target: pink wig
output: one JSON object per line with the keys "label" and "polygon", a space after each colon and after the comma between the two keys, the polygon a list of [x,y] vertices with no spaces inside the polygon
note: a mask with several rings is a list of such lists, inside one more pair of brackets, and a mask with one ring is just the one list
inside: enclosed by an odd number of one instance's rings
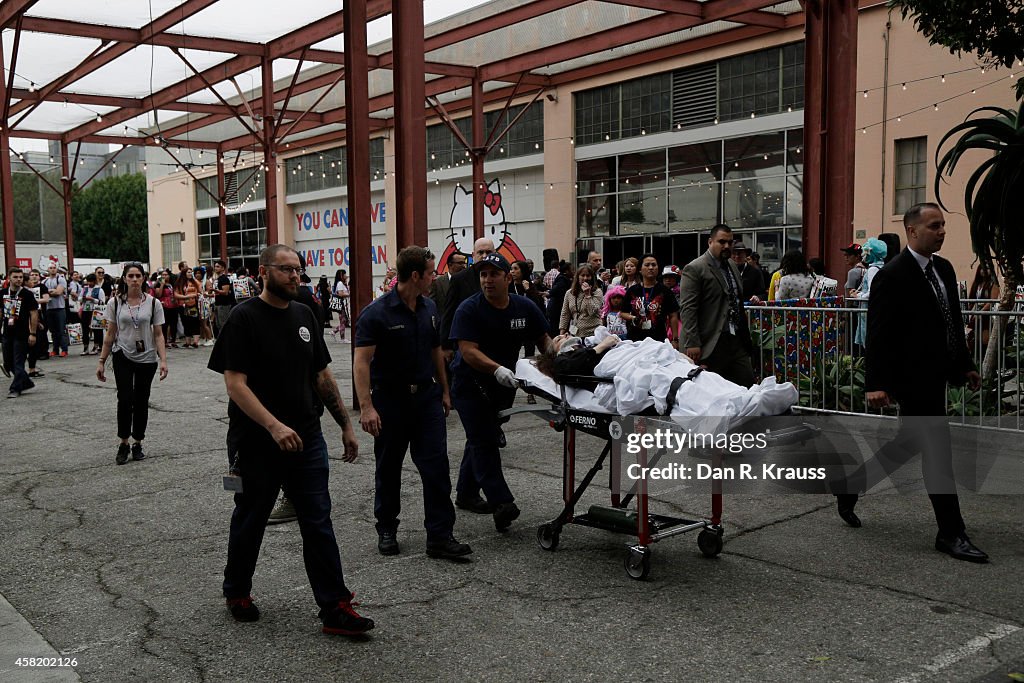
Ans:
{"label": "pink wig", "polygon": [[602,317],[606,316],[611,311],[611,299],[615,296],[625,296],[626,290],[622,285],[613,285],[608,288],[605,294],[604,301],[604,305],[601,312]]}

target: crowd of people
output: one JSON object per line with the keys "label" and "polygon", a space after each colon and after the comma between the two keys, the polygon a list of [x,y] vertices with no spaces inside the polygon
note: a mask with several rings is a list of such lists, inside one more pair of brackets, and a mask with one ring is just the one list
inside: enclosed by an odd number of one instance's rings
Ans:
{"label": "crowd of people", "polygon": [[[497,532],[507,531],[522,512],[502,468],[501,450],[508,445],[499,413],[512,405],[519,384],[513,370],[522,353],[555,354],[568,338],[586,339],[600,326],[621,339],[661,342],[742,388],[755,382],[745,304],[810,296],[821,281],[800,252],[787,252],[777,273],[767,274],[727,225],[715,225],[707,235],[707,251],[683,266],[661,263],[653,253],[626,258],[613,269],[603,268],[601,253],[591,252],[578,267],[558,260],[539,273],[530,259],[509,263],[489,238],[475,241],[472,256],[452,252],[439,278],[435,256],[423,246],[404,247],[374,301],[357,315],[353,331],[353,382],[361,409],[358,426],[374,439],[376,528],[380,555],[400,555],[401,471],[408,451],[421,479],[428,557],[464,562],[473,550],[455,537],[456,509],[492,517]],[[374,628],[374,621],[355,612],[354,594],[345,582],[332,522],[328,477],[328,444],[320,425],[326,411],[340,429],[344,462],[357,459],[359,444],[331,370],[325,328],[340,342],[351,326],[347,272],[311,283],[297,252],[282,244],[262,251],[256,277],[217,260],[211,270],[181,262],[176,273],[161,269],[148,277],[140,263],[128,263],[116,279],[100,268],[90,274],[10,270],[2,289],[4,372],[12,375],[11,398],[34,387],[37,360],[68,356],[68,321],[83,328],[83,355],[98,354],[96,379],[106,382],[106,360],[111,359],[117,390],[117,464],[143,459],[151,382],[168,376],[168,349],[214,345],[207,367],[223,375],[228,398],[228,470],[237,481],[222,592],[235,620],[256,621],[261,616],[250,591],[265,528],[286,501],[288,518],[298,520],[306,569],[326,634],[357,635]],[[923,203],[904,216],[909,247],[887,266],[885,244],[876,240],[847,247],[846,295],[869,300],[864,330],[867,353],[867,401],[874,408],[898,401],[907,415],[942,415],[945,381],[978,387],[979,377],[967,352],[963,326],[952,322],[959,307],[952,265],[939,257],[945,222],[939,207]],[[982,563],[988,557],[968,540],[956,497],[947,486],[931,497],[939,530],[934,547],[958,559]],[[929,426],[925,478],[930,492],[952,481],[951,453],[933,440],[945,422]],[[466,438],[453,499],[445,417],[456,410]],[[838,514],[850,527],[862,525],[853,508],[863,487],[837,494]],[[949,369],[922,388],[914,357],[927,347],[929,366]],[[971,293],[992,295],[992,283],[977,279]],[[897,466],[904,451],[885,453],[885,467]],[[915,305],[926,293],[937,301],[935,306]],[[921,295],[912,301],[894,294],[912,290]]]}

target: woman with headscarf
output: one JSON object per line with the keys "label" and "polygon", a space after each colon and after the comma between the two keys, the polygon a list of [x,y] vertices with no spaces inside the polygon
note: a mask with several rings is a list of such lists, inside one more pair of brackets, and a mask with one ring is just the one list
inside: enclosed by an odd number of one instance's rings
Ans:
{"label": "woman with headscarf", "polygon": [[[866,308],[870,294],[871,284],[874,278],[883,266],[887,255],[887,246],[885,242],[873,238],[866,241],[862,248],[862,259],[867,268],[858,290],[857,300],[863,302],[862,306]],[[857,345],[866,346],[866,334],[867,328],[866,313],[861,313],[854,341]]]}

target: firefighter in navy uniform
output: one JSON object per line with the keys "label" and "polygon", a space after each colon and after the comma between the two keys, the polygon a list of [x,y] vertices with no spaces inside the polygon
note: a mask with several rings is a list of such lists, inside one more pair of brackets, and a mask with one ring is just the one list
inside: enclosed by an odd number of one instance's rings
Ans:
{"label": "firefighter in navy uniform", "polygon": [[360,424],[365,431],[373,436],[376,461],[374,511],[379,539],[378,550],[383,555],[397,555],[400,551],[397,535],[401,505],[400,492],[403,460],[408,449],[422,479],[428,557],[459,559],[471,553],[470,547],[454,539],[455,512],[452,503],[445,420],[451,406],[439,331],[440,322],[436,306],[427,296],[435,277],[435,258],[427,249],[410,245],[398,254],[396,287],[364,309],[358,320],[355,337],[354,381],[361,410]]}
{"label": "firefighter in navy uniform", "polygon": [[[512,369],[525,342],[533,341],[539,349],[546,350],[551,344],[544,315],[533,302],[522,296],[509,294],[510,266],[503,256],[493,253],[482,257],[472,268],[480,281],[481,291],[464,301],[455,313],[449,337],[458,343],[458,352],[454,360],[452,398],[466,432],[467,439],[457,487],[456,504],[461,508],[480,513],[493,513],[496,530],[505,531],[521,513],[502,473],[499,445],[500,431],[497,412],[511,407],[517,385]],[[486,499],[481,498],[481,489]]]}

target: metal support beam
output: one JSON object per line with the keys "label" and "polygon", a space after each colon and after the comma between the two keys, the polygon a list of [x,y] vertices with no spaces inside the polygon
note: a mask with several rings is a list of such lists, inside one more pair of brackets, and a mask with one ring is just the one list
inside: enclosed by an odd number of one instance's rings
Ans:
{"label": "metal support beam", "polygon": [[62,174],[61,179],[63,192],[62,197],[64,212],[65,232],[68,273],[72,272],[74,268],[74,247],[72,214],[73,178],[69,166],[70,162],[68,144],[61,141],[60,146],[61,164]]}
{"label": "metal support beam", "polygon": [[857,15],[856,0],[808,0],[805,5],[805,79],[803,213],[803,253],[821,256],[825,261],[827,273],[839,269],[840,249],[851,240],[854,206]]}
{"label": "metal support beam", "polygon": [[276,145],[273,137],[274,123],[273,99],[274,95],[272,64],[272,58],[264,58],[261,64],[263,116],[263,127],[262,131],[264,159],[265,200],[267,224],[267,237],[268,245],[280,242],[278,226],[277,181],[276,164]]}
{"label": "metal support beam", "polygon": [[[367,0],[345,0],[344,33],[344,47],[349,77],[345,79],[345,100],[348,105],[345,112],[347,191],[349,218],[348,232],[349,240],[350,309],[353,331],[363,309],[372,301],[373,287],[370,255],[371,245],[371,200],[368,168],[369,150],[369,125],[367,33]],[[357,397],[353,386],[353,406],[358,409]]]}
{"label": "metal support beam", "polygon": [[486,188],[484,173],[484,165],[487,153],[484,138],[484,128],[483,97],[482,82],[478,79],[474,79],[471,87],[472,109],[471,119],[472,147],[472,167],[473,225],[474,241],[484,237],[484,203]]}
{"label": "metal support beam", "polygon": [[0,7],[0,29],[6,29],[12,21],[21,16],[39,0],[6,0]]}
{"label": "metal support beam", "polygon": [[[218,202],[218,217],[219,257],[227,262],[226,211],[226,190],[225,175],[222,150],[218,149],[217,156],[217,193],[220,198]],[[269,213],[270,208],[268,205],[266,213]]]}
{"label": "metal support beam", "polygon": [[[396,235],[398,248],[413,245],[427,246],[426,195],[426,171],[424,60],[424,25],[422,0],[394,0],[394,10],[392,16],[392,29],[395,51],[394,82],[401,85],[395,96],[396,139],[396,191],[398,198]],[[365,172],[365,167],[360,166],[360,172]]]}
{"label": "metal support beam", "polygon": [[[170,28],[182,22],[187,18],[214,4],[217,0],[186,0],[135,32],[132,40],[115,43],[108,48],[109,38],[100,38],[104,42],[76,67],[45,86],[43,92],[45,97],[97,70],[129,52],[138,46],[146,43]],[[21,111],[17,107],[13,111]]]}
{"label": "metal support beam", "polygon": [[[12,171],[10,156],[10,140],[6,118],[0,120],[0,202],[2,202],[3,234],[3,241],[5,250],[6,272],[16,265],[16,247]],[[0,31],[0,92],[6,92],[6,84],[5,59],[2,41],[2,31]],[[3,22],[0,27],[4,26],[9,19],[0,15]],[[5,5],[0,11],[9,7]]]}

